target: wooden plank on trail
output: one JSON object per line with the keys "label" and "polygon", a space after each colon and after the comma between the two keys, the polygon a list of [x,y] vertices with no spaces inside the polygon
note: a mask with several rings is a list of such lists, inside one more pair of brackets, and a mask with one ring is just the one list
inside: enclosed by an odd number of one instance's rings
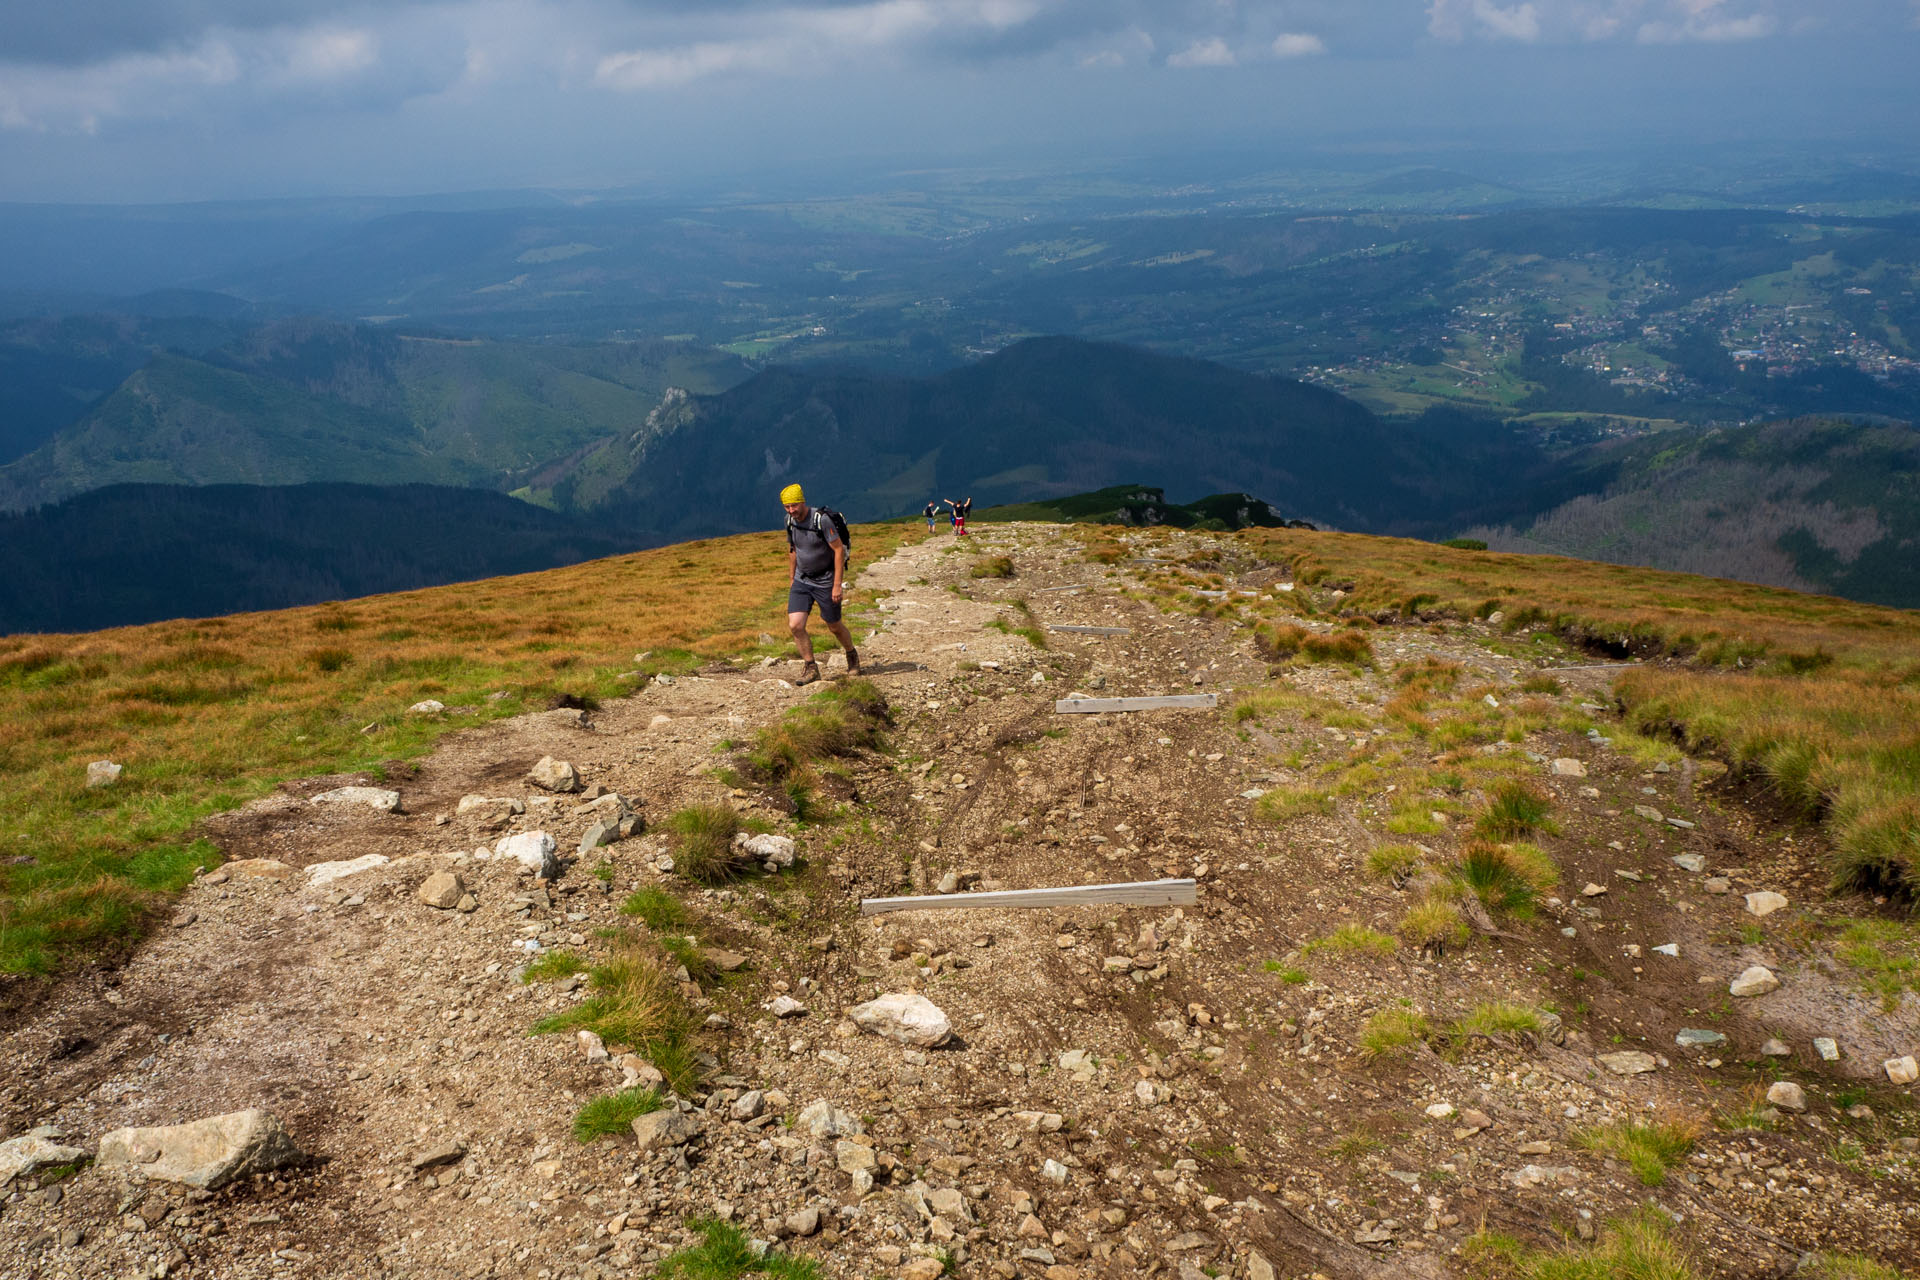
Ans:
{"label": "wooden plank on trail", "polygon": [[1092,905],[1122,905],[1137,906],[1194,905],[1197,900],[1196,881],[1190,878],[1053,888],[865,899],[860,903],[863,916],[913,910],[1040,908]]}
{"label": "wooden plank on trail", "polygon": [[1049,624],[1049,631],[1065,633],[1114,636],[1131,634],[1131,628],[1123,627],[1064,624]]}
{"label": "wooden plank on trail", "polygon": [[1065,586],[1061,586],[1035,589],[1034,594],[1076,592],[1088,589],[1087,583]]}
{"label": "wooden plank on trail", "polygon": [[1055,712],[1088,714],[1142,711],[1164,709],[1211,709],[1217,706],[1217,694],[1197,694],[1107,698],[1069,698],[1056,701]]}

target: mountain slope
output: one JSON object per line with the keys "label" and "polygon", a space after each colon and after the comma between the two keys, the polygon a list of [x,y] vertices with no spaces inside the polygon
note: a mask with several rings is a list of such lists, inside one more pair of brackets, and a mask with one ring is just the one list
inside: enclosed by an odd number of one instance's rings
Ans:
{"label": "mountain slope", "polygon": [[125,485],[101,489],[25,515],[0,515],[0,632],[89,630],[166,619],[278,608],[556,567],[631,550],[631,540],[495,493],[418,485],[385,487],[315,484],[277,487]]}
{"label": "mountain slope", "polygon": [[1605,486],[1554,507],[1529,523],[1469,530],[1497,550],[1547,552],[1621,564],[1640,564],[1830,594],[1899,607],[1920,607],[1920,433],[1908,427],[1882,427],[1816,420],[1796,420],[1703,434],[1677,443],[1665,435],[1610,449],[1616,473]]}
{"label": "mountain slope", "polygon": [[765,526],[779,486],[793,479],[862,520],[905,513],[932,497],[974,496],[982,505],[1071,495],[1148,477],[1172,494],[1253,492],[1285,511],[1331,526],[1419,534],[1458,524],[1464,511],[1515,510],[1516,479],[1542,473],[1548,461],[1536,447],[1505,427],[1460,415],[1438,415],[1412,424],[1388,424],[1340,395],[1300,383],[1246,374],[1212,363],[1062,338],[1023,341],[971,366],[922,380],[773,368],[724,393],[664,407],[651,427],[597,452],[577,469],[594,484],[575,491],[576,502],[663,537]]}
{"label": "mountain slope", "polygon": [[88,412],[27,455],[0,469],[0,509],[21,509],[115,483],[434,483],[505,489],[523,483],[542,467],[640,423],[671,385],[713,392],[740,380],[746,369],[735,357],[678,343],[624,343],[571,347],[504,344],[414,336],[314,320],[298,320],[257,328],[225,347],[195,356],[163,351]]}

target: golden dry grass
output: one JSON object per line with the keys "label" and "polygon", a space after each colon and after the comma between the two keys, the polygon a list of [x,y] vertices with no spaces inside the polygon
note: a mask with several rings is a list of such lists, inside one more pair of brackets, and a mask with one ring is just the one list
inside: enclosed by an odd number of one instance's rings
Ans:
{"label": "golden dry grass", "polygon": [[[0,814],[0,973],[50,972],[66,957],[98,955],[129,943],[199,865],[218,861],[213,846],[190,835],[198,818],[242,804],[288,778],[364,768],[423,754],[443,732],[545,706],[558,695],[604,700],[633,689],[636,652],[653,651],[643,669],[690,667],[704,659],[791,649],[784,629],[785,542],[773,532],[699,541],[550,571],[310,607],[74,634],[0,638],[0,768],[6,780]],[[854,541],[862,564],[922,536],[907,524],[862,526]],[[127,767],[118,784],[97,791],[85,788],[86,764],[104,757]],[[474,709],[470,715],[408,716],[405,708],[425,698]]]}

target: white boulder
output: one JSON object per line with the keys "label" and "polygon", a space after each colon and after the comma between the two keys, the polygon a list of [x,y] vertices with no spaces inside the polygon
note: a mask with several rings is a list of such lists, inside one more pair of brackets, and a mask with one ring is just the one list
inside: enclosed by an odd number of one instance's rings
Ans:
{"label": "white boulder", "polygon": [[849,1009],[848,1016],[860,1028],[900,1043],[925,1048],[934,1047],[947,1041],[952,1036],[952,1027],[947,1015],[927,998],[916,993],[889,993]]}
{"label": "white boulder", "polygon": [[496,858],[509,858],[517,861],[540,877],[548,879],[556,878],[559,870],[555,854],[557,846],[553,836],[544,831],[530,831],[507,836],[496,842],[493,852]]}
{"label": "white boulder", "polygon": [[178,1183],[213,1191],[239,1178],[283,1168],[305,1158],[277,1119],[265,1110],[250,1109],[174,1126],[118,1129],[102,1137],[96,1162],[99,1167],[129,1166],[151,1179]]}

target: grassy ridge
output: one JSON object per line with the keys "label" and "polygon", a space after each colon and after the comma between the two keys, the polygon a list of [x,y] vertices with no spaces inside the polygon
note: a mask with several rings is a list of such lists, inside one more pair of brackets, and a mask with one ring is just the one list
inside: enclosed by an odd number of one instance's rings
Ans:
{"label": "grassy ridge", "polygon": [[[655,651],[646,668],[759,650],[761,633],[783,636],[784,540],[776,532],[696,542],[539,573],[275,612],[163,623],[70,636],[0,638],[0,771],[6,779],[0,814],[0,973],[48,973],[66,959],[104,954],[129,943],[199,865],[217,861],[217,850],[190,832],[200,817],[245,803],[287,778],[367,768],[425,753],[444,732],[543,707],[557,694],[600,700],[631,690],[634,652]],[[910,525],[864,526],[855,538],[858,564],[881,557],[916,535]],[[103,757],[126,765],[126,775],[108,789],[85,788],[86,763]],[[473,708],[471,714],[418,717],[405,709],[424,698]]]}
{"label": "grassy ridge", "polygon": [[[1459,550],[1418,542],[1326,533],[1258,529],[1237,535],[1266,558],[1291,564],[1298,584],[1338,585],[1348,591],[1340,606],[1375,615],[1498,617],[1505,632],[1544,627],[1578,642],[1619,652],[1688,658],[1692,665],[1632,671],[1614,686],[1634,727],[1727,756],[1730,763],[1766,779],[1787,802],[1826,820],[1836,847],[1836,884],[1920,896],[1920,613],[1674,573],[1546,557]],[[1296,608],[1312,612],[1311,598],[1296,592]]]}

